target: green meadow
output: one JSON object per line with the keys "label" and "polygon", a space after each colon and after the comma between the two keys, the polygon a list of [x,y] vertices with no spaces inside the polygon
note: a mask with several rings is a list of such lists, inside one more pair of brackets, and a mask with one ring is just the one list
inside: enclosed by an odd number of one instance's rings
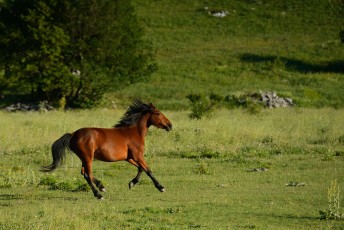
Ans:
{"label": "green meadow", "polygon": [[[147,33],[147,39],[151,41],[157,56],[158,71],[146,81],[110,94],[108,102],[112,100],[120,104],[124,101],[128,103],[130,98],[139,97],[155,101],[163,108],[182,109],[188,108],[188,101],[185,97],[189,94],[198,94],[207,95],[214,93],[223,96],[248,92],[267,91],[275,91],[278,95],[290,97],[300,106],[307,107],[321,107],[326,106],[343,107],[344,97],[343,89],[344,85],[344,46],[339,37],[339,32],[344,29],[344,10],[343,1],[312,0],[302,1],[294,0],[283,2],[276,0],[248,0],[242,1],[230,0],[216,0],[212,1],[196,0],[177,1],[173,0],[150,0],[146,1],[135,1],[138,15]],[[226,10],[229,14],[225,17],[219,18],[209,15],[205,8],[212,10]]]}
{"label": "green meadow", "polygon": [[[187,112],[166,111],[165,115],[173,122],[174,128],[170,133],[152,127],[147,135],[145,157],[158,180],[167,188],[165,193],[158,192],[148,177],[144,175],[142,181],[132,190],[128,190],[128,183],[136,174],[136,168],[125,162],[108,163],[96,161],[94,165],[94,174],[102,180],[107,190],[104,194],[105,199],[101,201],[93,197],[80,172],[81,163],[75,155],[68,154],[65,164],[52,173],[39,172],[40,167],[51,163],[52,159],[50,149],[52,142],[63,134],[84,126],[111,127],[125,111],[108,109],[97,110],[38,113],[0,113],[2,128],[0,132],[1,148],[0,204],[1,208],[0,229],[193,229],[342,229],[344,220],[323,220],[319,212],[329,210],[328,190],[333,181],[337,181],[340,191],[340,202],[343,203],[344,143],[344,121],[343,110],[325,109],[288,109],[264,110],[258,115],[253,115],[243,110],[219,110],[214,112],[212,117],[199,120],[190,120]],[[337,211],[344,213],[344,208],[340,205]]]}
{"label": "green meadow", "polygon": [[[91,110],[77,110],[17,113],[0,112],[0,229],[263,229],[344,229],[344,218],[330,219],[319,212],[344,214],[344,44],[340,41],[339,33],[344,25],[343,0],[309,0],[302,1],[254,0],[211,0],[154,0],[140,1],[134,0],[140,23],[146,30],[146,37],[154,47],[158,69],[152,76],[144,81],[107,94],[102,107]],[[80,173],[81,163],[75,155],[68,154],[64,165],[52,173],[39,172],[40,166],[50,164],[52,160],[50,149],[53,142],[67,132],[72,132],[81,127],[112,127],[120,118],[132,99],[137,97],[146,102],[152,102],[173,122],[173,130],[169,133],[152,127],[147,135],[145,157],[156,177],[166,189],[166,193],[159,193],[146,175],[136,187],[129,191],[128,183],[136,174],[136,168],[125,162],[108,163],[95,161],[93,169],[95,174],[103,183],[107,190],[102,201],[95,199]],[[280,96],[292,98],[296,105],[292,108],[261,109],[253,113],[243,108],[217,108],[207,117],[197,120],[189,119],[190,103],[186,96],[190,94],[198,94],[206,97],[213,93],[221,97],[260,91],[275,91]],[[226,10],[230,14],[220,19],[209,15],[205,9]],[[338,185],[336,192],[331,189],[334,182]]]}

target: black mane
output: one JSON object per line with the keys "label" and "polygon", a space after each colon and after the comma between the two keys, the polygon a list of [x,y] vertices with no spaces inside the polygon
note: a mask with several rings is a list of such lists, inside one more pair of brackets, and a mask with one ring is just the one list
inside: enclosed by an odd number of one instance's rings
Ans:
{"label": "black mane", "polygon": [[120,120],[114,127],[128,127],[134,125],[138,121],[142,114],[146,113],[147,112],[152,111],[151,107],[147,104],[146,104],[139,99],[135,99],[131,105],[130,105],[125,114],[124,114]]}

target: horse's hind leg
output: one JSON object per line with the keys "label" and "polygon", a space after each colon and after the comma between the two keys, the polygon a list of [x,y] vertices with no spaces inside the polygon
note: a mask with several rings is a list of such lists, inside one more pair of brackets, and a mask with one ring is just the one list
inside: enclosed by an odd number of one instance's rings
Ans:
{"label": "horse's hind leg", "polygon": [[94,177],[93,176],[93,181],[94,183],[98,188],[101,192],[105,192],[106,190],[104,186],[103,185],[100,180],[99,180]]}
{"label": "horse's hind leg", "polygon": [[[103,185],[100,180],[99,180],[94,177],[93,178],[92,182],[96,185],[101,192],[105,192],[106,190],[104,186]],[[85,167],[83,166],[82,165],[81,173],[84,177],[85,170]]]}
{"label": "horse's hind leg", "polygon": [[103,197],[96,188],[93,183],[94,179],[95,179],[92,174],[92,162],[85,164],[83,164],[82,171],[85,179],[89,185],[91,189],[94,194],[94,196],[98,198],[99,199],[103,199]]}

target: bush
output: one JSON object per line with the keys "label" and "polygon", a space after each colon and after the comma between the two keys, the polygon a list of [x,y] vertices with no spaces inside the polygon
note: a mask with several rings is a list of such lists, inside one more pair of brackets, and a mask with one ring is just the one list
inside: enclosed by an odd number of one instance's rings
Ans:
{"label": "bush", "polygon": [[199,94],[190,94],[186,97],[190,100],[191,104],[191,114],[189,114],[189,117],[192,119],[200,119],[204,116],[208,116],[211,114],[214,104],[210,99]]}
{"label": "bush", "polygon": [[47,177],[42,178],[39,183],[39,185],[52,186],[56,184],[57,182],[56,178],[51,176],[47,176]]}
{"label": "bush", "polygon": [[341,30],[339,34],[340,39],[343,44],[344,42],[344,30]]}
{"label": "bush", "polygon": [[46,186],[50,189],[48,190],[58,190],[72,192],[78,192],[89,191],[90,189],[88,184],[80,181],[73,182],[69,181],[59,181],[53,176],[46,176],[41,179],[38,185],[45,186]]}
{"label": "bush", "polygon": [[152,48],[143,38],[144,33],[136,17],[130,0],[78,1],[48,0],[7,0],[0,3],[1,12],[0,19],[0,71],[5,73],[1,80],[0,87],[12,95],[24,93],[37,101],[47,100],[56,106],[91,107],[99,103],[105,92],[142,80],[156,69],[153,57]]}

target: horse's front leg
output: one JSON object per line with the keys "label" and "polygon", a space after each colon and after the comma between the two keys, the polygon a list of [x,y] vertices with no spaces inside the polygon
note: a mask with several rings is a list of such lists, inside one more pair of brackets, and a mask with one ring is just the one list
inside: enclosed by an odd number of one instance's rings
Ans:
{"label": "horse's front leg", "polygon": [[140,167],[139,166],[134,160],[130,159],[127,160],[127,161],[132,164],[138,168],[138,172],[135,178],[132,179],[129,183],[129,189],[131,189],[133,187],[140,181],[141,175],[143,171],[144,170]]}
{"label": "horse's front leg", "polygon": [[151,179],[153,182],[156,188],[161,192],[165,192],[165,189],[164,188],[158,181],[154,176],[152,172],[149,168],[144,159],[143,158],[139,158],[137,162],[140,168],[142,168]]}

